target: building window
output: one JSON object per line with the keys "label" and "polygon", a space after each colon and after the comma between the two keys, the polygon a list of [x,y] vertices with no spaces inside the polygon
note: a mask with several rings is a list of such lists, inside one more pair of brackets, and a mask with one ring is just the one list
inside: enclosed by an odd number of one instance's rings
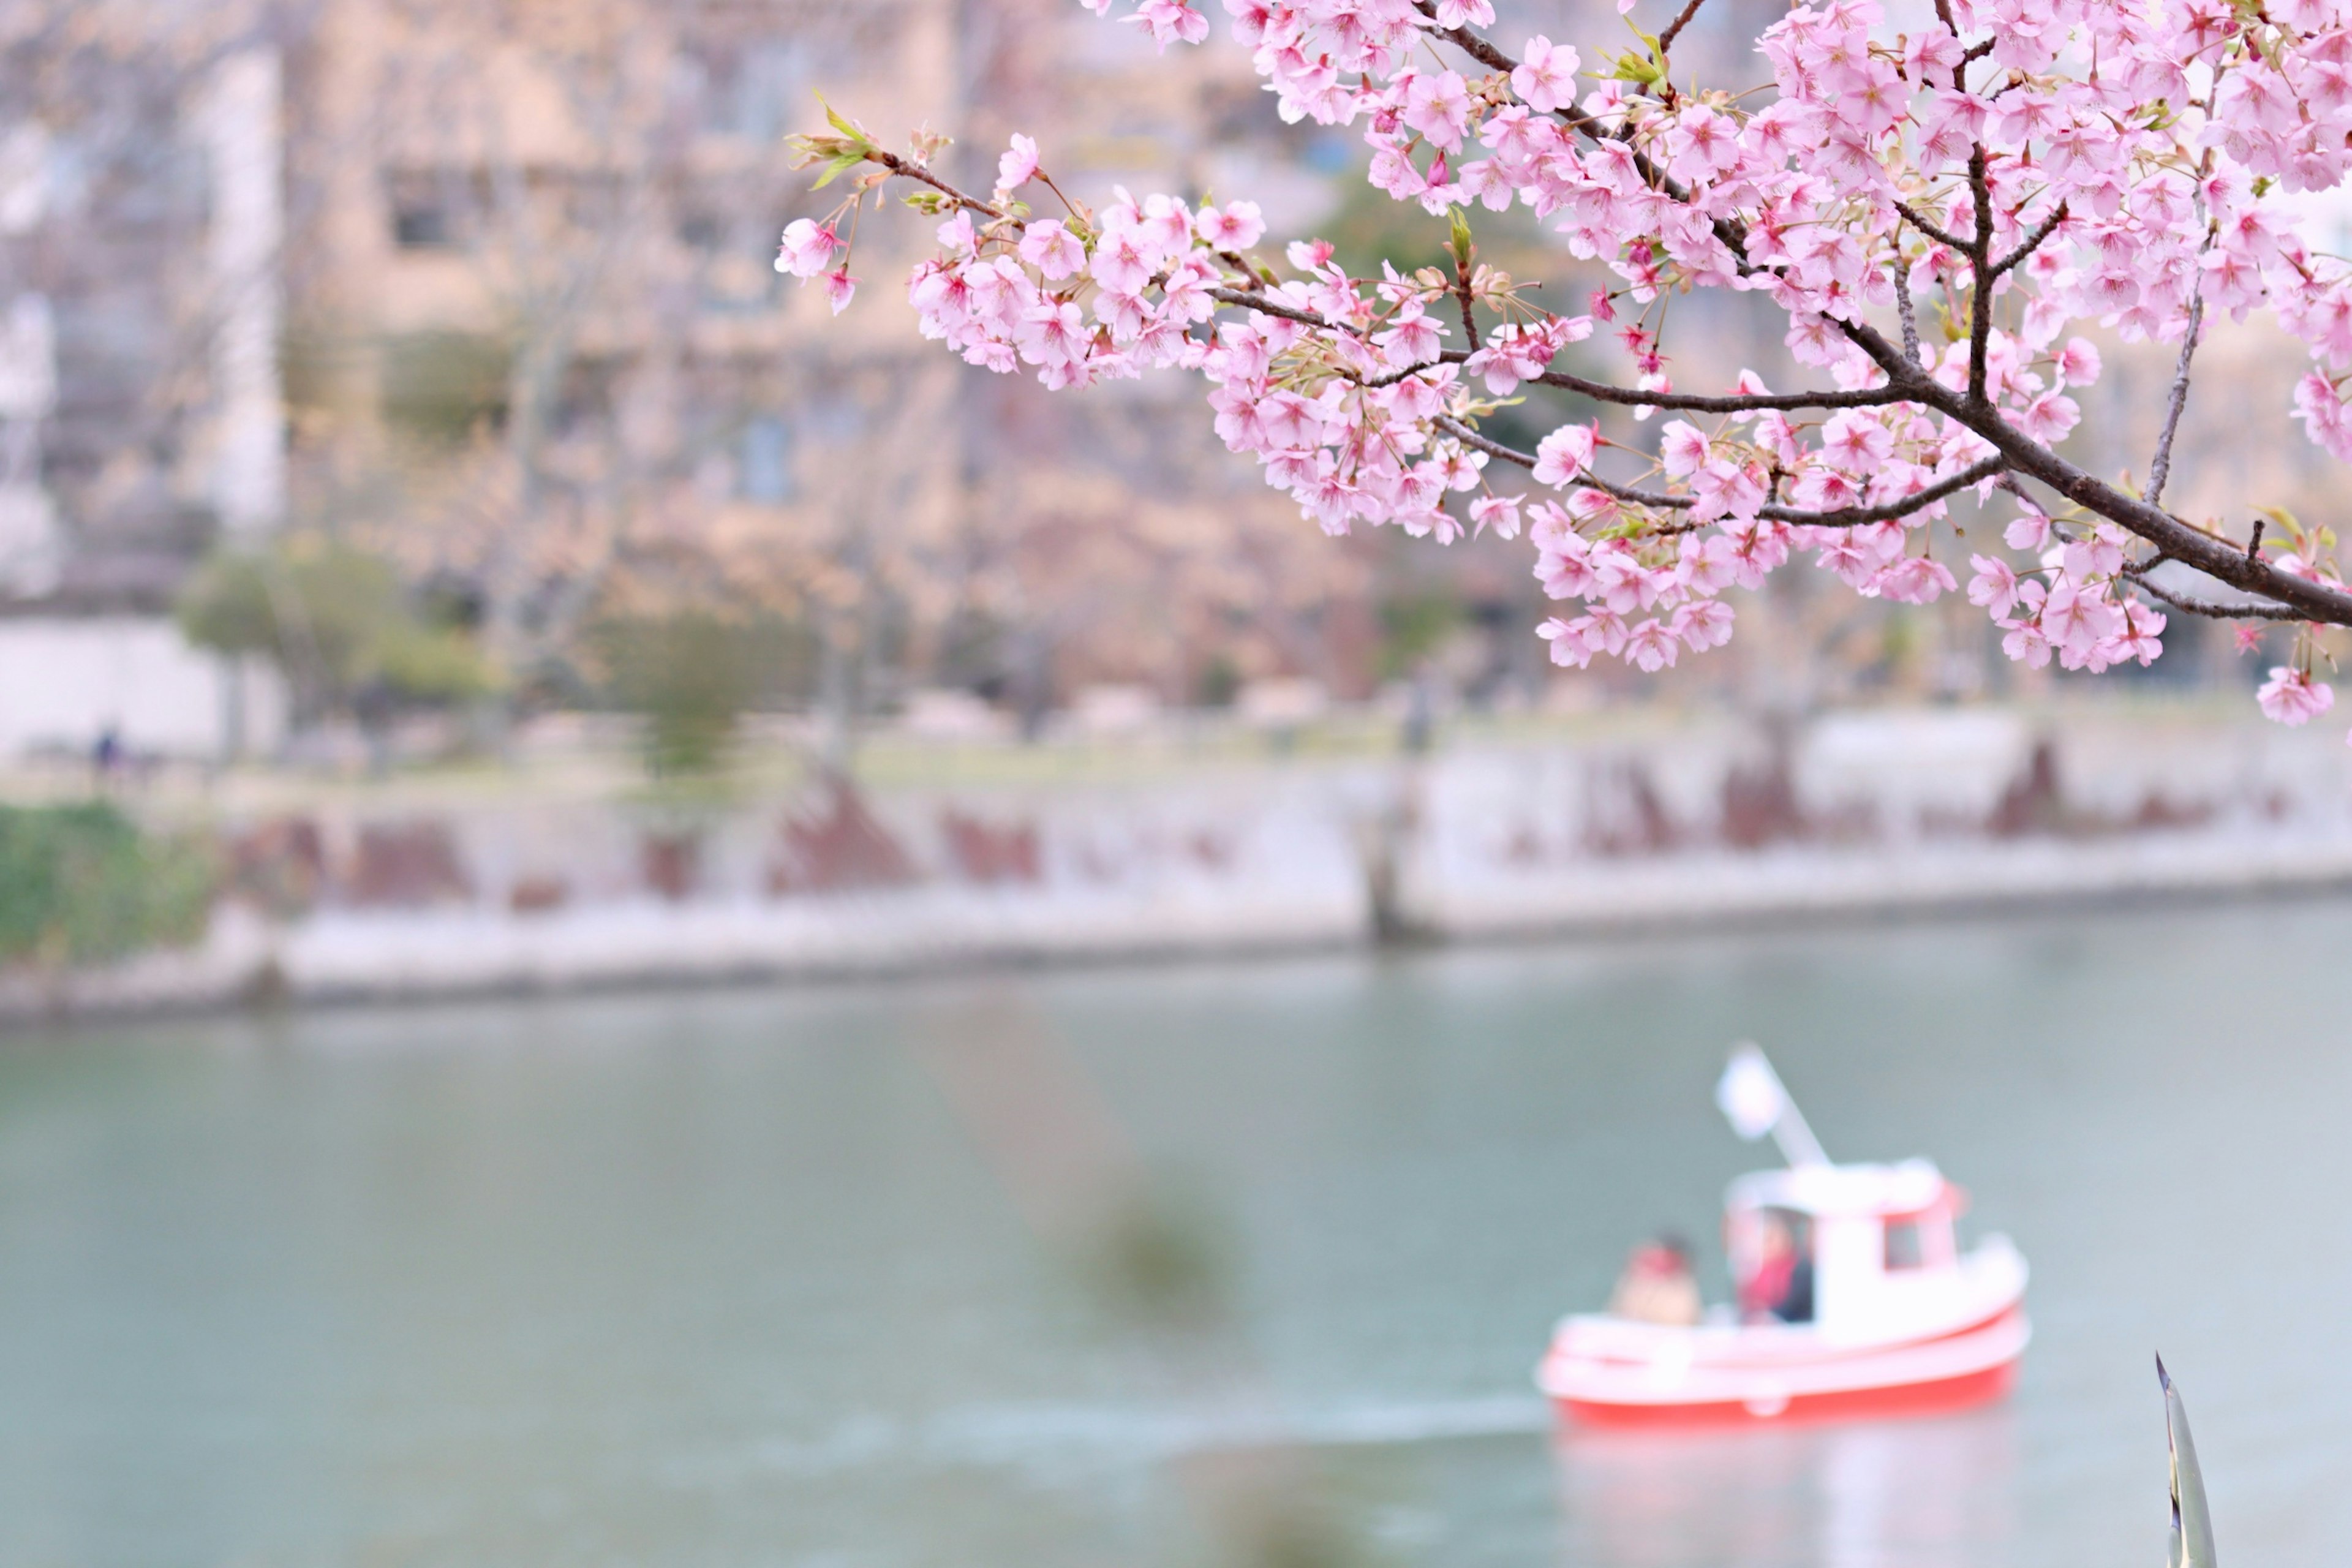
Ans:
{"label": "building window", "polygon": [[454,242],[446,209],[439,205],[408,205],[394,207],[394,232],[396,246],[404,249],[436,249],[447,247]]}
{"label": "building window", "polygon": [[698,103],[701,124],[711,132],[765,143],[793,129],[807,107],[811,64],[805,43],[794,39],[771,38],[705,44],[679,73],[678,90]]}
{"label": "building window", "polygon": [[763,415],[748,422],[740,441],[738,489],[743,500],[764,504],[777,504],[793,499],[796,489],[793,475],[791,429],[782,417]]}

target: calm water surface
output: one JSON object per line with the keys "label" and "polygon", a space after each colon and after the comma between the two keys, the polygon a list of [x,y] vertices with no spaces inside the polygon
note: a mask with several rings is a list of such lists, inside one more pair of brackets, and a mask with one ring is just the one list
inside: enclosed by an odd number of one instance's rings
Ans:
{"label": "calm water surface", "polygon": [[[2148,1354],[2161,1347],[2189,1394],[2227,1552],[2235,1563],[2343,1562],[2352,1552],[2351,907],[2301,903],[2149,917],[2025,921],[778,992],[543,1001],[93,1030],[0,1040],[0,1564],[793,1564],[829,1568],[1215,1563],[1238,1552],[1217,1500],[1255,1477],[1323,1524],[1324,1562],[1667,1568],[2063,1568],[2156,1563],[2165,1525],[2163,1430]],[[1934,1155],[2032,1258],[2037,1339],[2010,1406],[1943,1422],[1638,1441],[1553,1440],[1527,1376],[1555,1314],[1600,1301],[1628,1244],[1664,1223],[1711,1240],[1721,1184],[1757,1159],[1716,1117],[1709,1090],[1727,1040],[1762,1039],[1835,1155]],[[1185,1282],[1185,1312],[1137,1306],[1136,1279]]]}

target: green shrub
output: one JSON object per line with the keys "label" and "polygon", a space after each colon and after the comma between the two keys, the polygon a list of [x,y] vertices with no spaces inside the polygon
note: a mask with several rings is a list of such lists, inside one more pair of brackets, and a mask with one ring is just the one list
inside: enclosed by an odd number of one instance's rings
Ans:
{"label": "green shrub", "polygon": [[281,539],[263,552],[223,550],[207,560],[183,588],[176,612],[190,641],[225,653],[262,655],[277,662],[308,710],[348,706],[365,689],[375,689],[398,701],[429,705],[460,702],[486,693],[491,678],[471,639],[461,627],[435,622],[415,605],[391,562],[331,539],[310,533]]}
{"label": "green shrub", "polygon": [[53,964],[102,962],[161,945],[184,945],[202,936],[213,890],[213,870],[208,855],[192,842],[151,838],[110,803],[31,807],[0,806],[0,963],[33,960]]}
{"label": "green shrub", "polygon": [[733,744],[742,715],[758,696],[761,647],[756,628],[698,610],[662,617],[612,621],[601,627],[597,640],[611,674],[611,690],[620,708],[644,716],[646,764],[656,776],[705,775],[721,768]]}

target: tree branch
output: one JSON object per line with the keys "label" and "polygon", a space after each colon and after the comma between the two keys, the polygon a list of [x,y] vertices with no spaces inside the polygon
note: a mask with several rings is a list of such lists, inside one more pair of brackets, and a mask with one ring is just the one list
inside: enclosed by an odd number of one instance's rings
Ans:
{"label": "tree branch", "polygon": [[[2168,395],[2166,413],[2150,466],[2146,499],[2152,505],[2158,504],[2168,477],[2172,447],[2178,425],[2182,416],[2189,389],[2191,363],[2201,331],[2203,310],[2201,264],[2198,280],[2192,290],[2189,318]],[[2210,249],[2218,233],[2218,225],[2209,219],[2207,234],[2199,252],[2200,262]]]}
{"label": "tree branch", "polygon": [[[1825,511],[1810,511],[1771,504],[1759,509],[1756,516],[1765,521],[1823,528],[1848,528],[1896,520],[1946,500],[2005,471],[2007,459],[1997,456],[1891,502]],[[1705,524],[1669,525],[1658,531],[1668,533],[1689,532]]]}
{"label": "tree branch", "polygon": [[2040,482],[2074,504],[2109,521],[2157,547],[2159,552],[2226,584],[2297,611],[2296,619],[2352,627],[2352,595],[2340,587],[2283,573],[2231,542],[2196,529],[2146,500],[2117,489],[2020,433],[1988,405],[1976,404],[1926,377],[1913,381],[1915,400],[1953,418],[2004,454],[2015,470]]}

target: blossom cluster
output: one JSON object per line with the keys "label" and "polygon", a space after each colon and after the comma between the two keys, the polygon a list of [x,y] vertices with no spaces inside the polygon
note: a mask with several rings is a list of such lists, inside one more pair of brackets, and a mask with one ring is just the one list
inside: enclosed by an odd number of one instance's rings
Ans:
{"label": "blossom cluster", "polygon": [[[1065,388],[1170,366],[1203,375],[1219,433],[1328,532],[1383,524],[1448,542],[1472,530],[1529,535],[1545,593],[1577,605],[1540,628],[1560,664],[1610,655],[1651,670],[1731,637],[1727,587],[1750,588],[1799,552],[1864,595],[1922,604],[1958,586],[1935,540],[1948,500],[2002,485],[2021,502],[2005,541],[2024,561],[1974,553],[1969,597],[1994,617],[2011,658],[2089,671],[2157,658],[2172,595],[2147,575],[2173,551],[2158,502],[2178,387],[2146,496],[2045,506],[2023,484],[2049,479],[2101,357],[2073,326],[2095,321],[2122,339],[2181,343],[2182,381],[2205,320],[2267,307],[2312,354],[2294,410],[2324,448],[2352,459],[2352,265],[2311,247],[2289,204],[2352,171],[2352,0],[1806,0],[1761,34],[1769,91],[1675,85],[1672,37],[1698,7],[1615,58],[1536,36],[1500,48],[1490,0],[1223,0],[1284,119],[1360,128],[1374,186],[1454,221],[1453,268],[1351,279],[1322,243],[1289,244],[1283,272],[1255,253],[1267,228],[1257,207],[1151,194],[1038,217],[1026,202],[1046,180],[1034,142],[1015,136],[985,202],[850,136],[809,142],[838,163],[870,159],[919,181],[944,222],[909,290],[923,330],[975,364]],[[1717,396],[1678,393],[1663,336],[1662,301],[1695,287],[1762,293],[1787,316],[1786,348],[1828,385],[1777,395],[1752,372]],[[1474,257],[1469,214],[1528,208],[1572,256],[1611,274],[1584,313],[1561,314]],[[1643,446],[1615,446],[1580,420],[1518,453],[1484,429],[1503,399],[1536,381],[1668,418]],[[789,228],[779,268],[824,282],[838,310],[853,291],[835,221]],[[2297,722],[2327,707],[2310,627],[2261,693],[2264,711]],[[2339,586],[2329,539],[2301,533],[2247,550],[2265,582]],[[1166,47],[1208,37],[1200,0],[1124,0],[1122,18]],[[1602,323],[1626,363],[1622,387],[1586,381],[1559,367]]]}

